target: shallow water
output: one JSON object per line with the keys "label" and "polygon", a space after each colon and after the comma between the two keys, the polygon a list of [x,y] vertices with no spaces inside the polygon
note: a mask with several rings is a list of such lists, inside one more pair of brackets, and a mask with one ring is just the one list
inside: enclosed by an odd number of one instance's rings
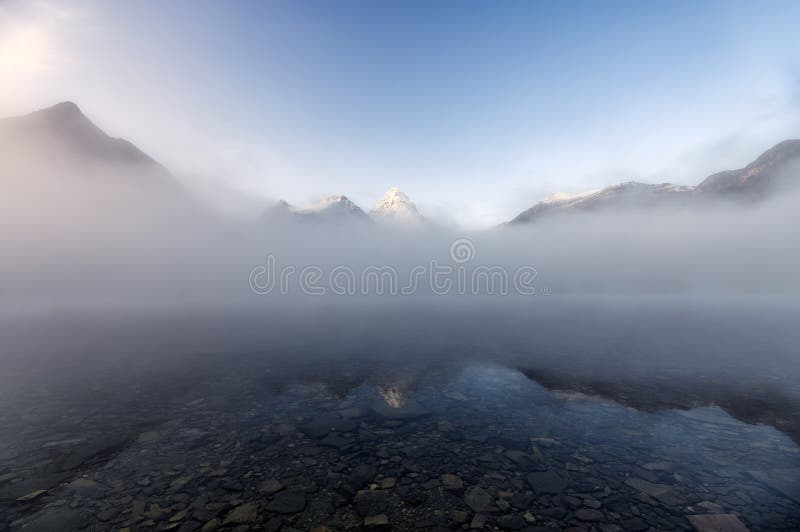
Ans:
{"label": "shallow water", "polygon": [[[746,357],[764,347],[764,342],[735,339],[740,352],[721,365],[711,349],[703,348],[706,358],[643,358],[641,346],[664,342],[656,333],[675,309],[629,314],[618,309],[593,316],[597,327],[588,339],[544,334],[563,322],[564,314],[534,315],[539,343],[522,333],[518,311],[502,316],[452,310],[449,322],[438,309],[389,315],[372,313],[356,327],[352,314],[333,320],[308,319],[304,336],[290,326],[298,315],[271,316],[270,341],[255,334],[250,340],[264,350],[198,353],[169,342],[156,325],[101,327],[96,319],[81,322],[93,336],[124,341],[130,349],[65,356],[7,356],[0,395],[0,530],[114,530],[313,529],[356,529],[369,525],[400,529],[520,529],[633,530],[747,526],[751,530],[800,530],[800,449],[795,441],[799,404],[790,353],[775,349],[774,336],[786,327],[778,319],[748,320],[750,328],[773,339],[771,357]],[[220,332],[196,317],[168,320],[170,330]],[[81,329],[70,320],[46,325],[65,353],[87,340],[69,342],[55,332]],[[737,329],[730,316],[712,315],[704,308],[704,328],[719,336],[720,328]],[[701,345],[685,340],[696,315],[670,324],[684,335],[679,349]],[[342,324],[362,331],[353,342]],[[591,358],[576,355],[576,344],[595,354]],[[17,328],[16,340],[35,343]],[[171,352],[157,357],[159,346],[171,345]]]}

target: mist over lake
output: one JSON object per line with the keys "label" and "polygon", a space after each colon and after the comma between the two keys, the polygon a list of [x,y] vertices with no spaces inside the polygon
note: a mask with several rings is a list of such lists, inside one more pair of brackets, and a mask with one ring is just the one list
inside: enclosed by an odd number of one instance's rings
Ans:
{"label": "mist over lake", "polygon": [[0,532],[283,532],[508,530],[529,532],[800,531],[800,117],[796,3],[776,1],[764,6],[706,0],[692,3],[380,2],[130,2],[0,1]]}

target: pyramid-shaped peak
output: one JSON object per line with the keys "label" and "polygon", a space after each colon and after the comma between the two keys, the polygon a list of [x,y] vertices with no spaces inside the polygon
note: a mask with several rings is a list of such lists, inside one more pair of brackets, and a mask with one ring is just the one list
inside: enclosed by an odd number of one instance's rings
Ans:
{"label": "pyramid-shaped peak", "polygon": [[47,111],[63,113],[78,113],[82,114],[77,104],[71,101],[63,101],[52,106],[48,108],[43,109],[43,111]]}
{"label": "pyramid-shaped peak", "polygon": [[146,164],[163,169],[152,159],[127,140],[111,137],[92,122],[73,101],[63,101],[52,106],[38,110],[28,114],[2,119],[0,124],[17,138],[38,146],[40,151],[47,149],[65,156],[82,158],[85,162],[135,164]]}
{"label": "pyramid-shaped peak", "polygon": [[79,122],[91,124],[89,120],[75,103],[71,101],[64,101],[50,107],[44,108],[32,113],[33,116],[38,116],[54,124],[72,124]]}
{"label": "pyramid-shaped peak", "polygon": [[372,215],[381,218],[420,221],[422,217],[411,199],[397,187],[392,187],[383,196],[371,212]]}
{"label": "pyramid-shaped peak", "polygon": [[397,187],[391,187],[384,195],[375,207],[374,211],[410,211],[417,212],[417,208],[411,199]]}

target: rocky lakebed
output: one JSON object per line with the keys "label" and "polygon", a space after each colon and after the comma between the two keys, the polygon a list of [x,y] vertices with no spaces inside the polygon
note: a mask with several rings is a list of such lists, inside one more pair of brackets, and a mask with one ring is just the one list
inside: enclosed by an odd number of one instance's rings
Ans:
{"label": "rocky lakebed", "polygon": [[524,530],[529,531],[800,530],[800,448],[789,436],[768,424],[743,422],[713,404],[694,408],[636,409],[621,400],[540,384],[512,365],[476,360],[402,363],[355,358],[326,363],[248,355],[233,357],[199,356],[171,361],[169,369],[130,359],[36,381],[8,373],[3,375],[0,453],[0,530],[60,531],[75,530],[151,531],[278,530]]}

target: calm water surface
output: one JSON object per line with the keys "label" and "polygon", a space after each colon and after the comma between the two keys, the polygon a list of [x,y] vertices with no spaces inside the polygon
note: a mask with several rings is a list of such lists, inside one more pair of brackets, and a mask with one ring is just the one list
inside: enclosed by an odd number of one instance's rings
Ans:
{"label": "calm water surface", "polygon": [[[739,330],[729,314],[676,318],[675,308],[646,315],[616,311],[581,315],[594,318],[571,336],[563,335],[564,316],[457,314],[451,322],[424,312],[388,316],[356,325],[351,314],[335,320],[306,320],[302,335],[291,312],[247,339],[264,349],[222,352],[193,352],[164,331],[191,331],[200,345],[229,344],[252,329],[235,329],[245,318],[226,322],[175,317],[136,327],[100,325],[97,320],[47,321],[51,353],[57,340],[68,356],[32,356],[36,328],[15,328],[16,352],[6,355],[0,404],[0,530],[336,530],[370,528],[403,529],[612,530],[800,530],[800,450],[796,441],[799,402],[790,353],[781,351],[774,335],[791,330],[779,320],[750,321],[750,334],[720,342],[726,349],[709,349],[698,329],[719,338],[721,330]],[[707,355],[668,359],[641,353],[665,351],[664,319],[684,338],[673,342],[675,351]],[[732,356],[718,363],[731,342],[743,356],[770,347],[773,357]],[[100,337],[131,348],[102,352]],[[522,322],[540,324],[540,329],[523,334]],[[753,330],[773,340],[754,340]]]}

